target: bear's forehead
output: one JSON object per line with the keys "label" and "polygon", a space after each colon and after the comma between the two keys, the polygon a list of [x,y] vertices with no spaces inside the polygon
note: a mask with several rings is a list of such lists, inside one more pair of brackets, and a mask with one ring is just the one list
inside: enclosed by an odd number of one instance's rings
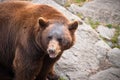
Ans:
{"label": "bear's forehead", "polygon": [[50,37],[51,36],[55,35],[53,36],[57,35],[55,36],[61,36],[65,35],[65,34],[67,30],[67,26],[66,26],[62,24],[57,23],[52,25],[51,24],[51,28],[49,32]]}

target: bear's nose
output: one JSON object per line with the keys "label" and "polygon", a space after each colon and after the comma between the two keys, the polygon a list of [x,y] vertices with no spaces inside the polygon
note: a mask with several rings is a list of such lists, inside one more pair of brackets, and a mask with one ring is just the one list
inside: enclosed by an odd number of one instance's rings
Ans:
{"label": "bear's nose", "polygon": [[51,48],[53,49],[48,49],[48,53],[55,53],[55,49]]}

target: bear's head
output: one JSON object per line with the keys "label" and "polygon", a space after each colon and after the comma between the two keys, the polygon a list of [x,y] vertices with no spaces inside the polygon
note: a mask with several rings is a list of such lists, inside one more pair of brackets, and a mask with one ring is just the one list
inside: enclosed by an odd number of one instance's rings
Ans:
{"label": "bear's head", "polygon": [[38,40],[37,38],[38,43],[43,50],[48,54],[50,58],[54,58],[61,54],[64,50],[68,49],[73,46],[73,45],[75,41],[75,32],[78,26],[78,22],[76,21],[71,22],[67,23],[65,23],[49,20],[45,20],[44,18],[40,17],[39,20],[39,25],[41,30],[40,31],[39,35],[38,36]]}

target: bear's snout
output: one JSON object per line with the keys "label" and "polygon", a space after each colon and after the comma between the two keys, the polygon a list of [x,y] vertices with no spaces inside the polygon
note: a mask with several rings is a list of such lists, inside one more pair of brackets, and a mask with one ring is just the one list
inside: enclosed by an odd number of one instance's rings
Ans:
{"label": "bear's snout", "polygon": [[57,56],[60,52],[61,51],[59,45],[57,41],[53,40],[52,39],[49,43],[47,50],[47,52],[50,58],[54,58],[57,57]]}
{"label": "bear's snout", "polygon": [[47,49],[48,54],[50,58],[54,58],[58,55],[57,54],[54,48],[51,48]]}
{"label": "bear's snout", "polygon": [[49,49],[48,48],[48,53],[55,53],[55,49],[53,48]]}

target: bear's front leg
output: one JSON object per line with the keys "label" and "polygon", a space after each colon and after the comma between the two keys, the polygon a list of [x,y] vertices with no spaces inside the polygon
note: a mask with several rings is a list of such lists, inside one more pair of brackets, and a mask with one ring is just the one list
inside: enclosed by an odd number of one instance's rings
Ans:
{"label": "bear's front leg", "polygon": [[59,80],[60,76],[56,74],[54,70],[54,66],[50,69],[52,70],[48,73],[47,78],[50,80]]}
{"label": "bear's front leg", "polygon": [[57,76],[54,72],[53,68],[55,63],[60,57],[61,56],[57,56],[57,57],[53,59],[48,56],[50,55],[46,55],[43,62],[43,65],[39,74],[40,75],[38,75],[36,80],[46,80],[48,77],[48,80],[58,80],[59,76]]}
{"label": "bear's front leg", "polygon": [[[42,65],[42,62],[41,61],[37,62],[39,61],[35,61],[37,60],[32,58],[35,56],[32,55],[32,56],[24,50],[20,50],[23,48],[17,48],[15,54],[15,56],[14,60],[13,65],[15,72],[15,76],[14,80],[35,80],[36,76],[39,72]],[[31,54],[33,53],[29,53]]]}

